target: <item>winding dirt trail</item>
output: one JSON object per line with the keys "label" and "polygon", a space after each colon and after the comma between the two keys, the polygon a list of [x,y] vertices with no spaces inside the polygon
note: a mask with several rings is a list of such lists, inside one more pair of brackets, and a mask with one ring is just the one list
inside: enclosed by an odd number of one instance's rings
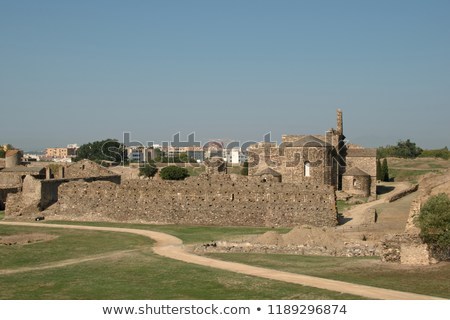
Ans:
{"label": "winding dirt trail", "polygon": [[156,254],[169,258],[185,262],[238,273],[253,276],[323,289],[355,295],[373,299],[402,300],[436,300],[440,298],[417,294],[373,287],[314,277],[247,265],[239,263],[217,260],[193,254],[186,251],[181,240],[173,236],[159,232],[146,230],[123,228],[102,227],[71,225],[30,223],[12,222],[0,222],[0,225],[25,226],[30,227],[71,229],[104,231],[128,233],[140,235],[153,239],[156,243],[153,249]]}
{"label": "winding dirt trail", "polygon": [[346,228],[356,226],[360,226],[364,220],[364,216],[367,210],[368,209],[387,202],[389,197],[395,194],[400,193],[410,188],[412,184],[405,182],[400,182],[395,184],[395,189],[390,192],[383,195],[380,199],[362,204],[358,205],[353,208],[343,212],[344,218],[350,219],[347,223],[337,228]]}

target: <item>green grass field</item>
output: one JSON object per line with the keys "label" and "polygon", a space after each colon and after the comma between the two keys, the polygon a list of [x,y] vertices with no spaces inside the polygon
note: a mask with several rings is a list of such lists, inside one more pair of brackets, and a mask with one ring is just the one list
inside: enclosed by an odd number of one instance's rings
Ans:
{"label": "green grass field", "polygon": [[68,259],[72,259],[118,251],[137,249],[147,249],[151,248],[153,244],[152,240],[138,235],[82,230],[66,230],[48,229],[7,226],[0,226],[0,237],[12,235],[23,235],[35,233],[42,233],[57,236],[57,238],[50,241],[33,243],[28,245],[0,246],[0,269],[4,269],[33,266],[45,263],[49,263]]}
{"label": "green grass field", "polygon": [[[359,297],[318,289],[257,278],[184,263],[154,255],[150,247],[152,243],[148,238],[132,235],[108,232],[33,228],[0,225],[0,237],[15,234],[24,234],[32,232],[50,233],[59,237],[55,240],[19,246],[0,246],[1,265],[0,269],[24,267],[33,267],[38,268],[44,264],[70,259],[87,257],[100,253],[112,253],[101,259],[51,269],[30,271],[13,274],[0,274],[0,299],[359,299]],[[183,230],[179,227],[172,231],[184,235],[189,240],[200,236],[191,234],[195,229]],[[204,235],[217,234],[223,232],[218,230],[209,234],[200,228]],[[128,250],[123,254],[116,254],[121,250]]]}
{"label": "green grass field", "polygon": [[392,158],[388,158],[389,174],[390,178],[397,182],[402,181],[406,181],[416,183],[420,180],[420,177],[428,173],[433,172],[439,173],[450,168],[450,161],[437,158],[424,158],[408,159]]}
{"label": "green grass field", "polygon": [[450,263],[442,263],[436,266],[415,268],[396,265],[384,264],[378,261],[378,258],[360,258],[328,257],[266,254],[239,254],[231,253],[229,254],[209,254],[208,256],[228,261],[232,261],[279,270],[360,284],[396,290],[410,292],[441,297],[450,299]]}
{"label": "green grass field", "polygon": [[4,211],[0,211],[0,220],[3,220],[5,215]]}
{"label": "green grass field", "polygon": [[435,172],[440,172],[436,170],[418,170],[420,169],[415,170],[405,169],[389,168],[389,177],[394,181],[398,182],[407,181],[412,183],[416,183],[418,182],[420,177],[428,173]]}
{"label": "green grass field", "polygon": [[[236,274],[229,272],[184,263],[154,255],[151,249],[153,243],[150,239],[135,235],[95,231],[50,229],[8,226],[0,224],[0,237],[15,234],[40,233],[51,234],[58,237],[51,241],[19,246],[0,246],[0,299],[224,299],[359,299],[359,297]],[[291,255],[235,254],[210,254],[215,258],[296,273],[397,290],[450,298],[450,264],[415,269],[379,263],[377,258],[354,258],[314,257]],[[209,242],[213,240],[234,239],[251,234],[261,234],[273,228],[232,227],[216,227],[112,223],[51,221],[45,223],[56,223],[134,228],[165,232],[178,237],[188,244]],[[44,265],[72,259],[91,257],[101,255],[100,259],[44,270],[37,270],[6,275],[1,270],[28,267],[38,268]],[[275,229],[279,232],[287,233],[290,229]]]}

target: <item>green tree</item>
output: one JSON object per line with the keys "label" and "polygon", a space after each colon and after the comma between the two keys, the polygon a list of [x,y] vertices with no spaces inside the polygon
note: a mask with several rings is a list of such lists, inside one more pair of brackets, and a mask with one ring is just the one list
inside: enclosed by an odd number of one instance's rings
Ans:
{"label": "green tree", "polygon": [[123,145],[116,140],[112,139],[105,139],[107,140],[97,141],[92,142],[82,145],[77,151],[77,155],[75,161],[86,159],[100,163],[103,161],[111,161],[119,163],[123,163],[127,160],[125,150]]}
{"label": "green tree", "polygon": [[158,171],[158,168],[153,164],[155,163],[149,163],[139,169],[139,176],[144,176],[149,178],[150,177],[154,177]]}
{"label": "green tree", "polygon": [[248,176],[248,169],[249,165],[248,161],[245,161],[243,165],[243,168],[241,170],[241,175]]}
{"label": "green tree", "polygon": [[380,180],[387,182],[390,180],[389,176],[389,172],[388,163],[386,158],[384,158],[381,167],[381,175],[382,179]]}
{"label": "green tree", "polygon": [[378,157],[376,165],[376,172],[377,180],[381,180],[380,181],[383,179],[382,170],[381,160]]}
{"label": "green tree", "polygon": [[415,158],[421,154],[423,150],[415,145],[417,144],[412,142],[408,139],[405,141],[399,141],[396,147],[396,152],[398,157],[405,158]]}
{"label": "green tree", "polygon": [[418,220],[419,225],[421,229],[421,238],[427,243],[442,249],[449,250],[450,246],[450,200],[448,195],[444,193],[441,193],[430,198],[422,207]]}
{"label": "green tree", "polygon": [[0,158],[5,158],[6,152],[3,148],[2,149],[0,145]]}
{"label": "green tree", "polygon": [[377,149],[377,156],[380,158],[390,157],[409,158],[415,158],[421,155],[421,153],[424,151],[409,139],[405,140],[400,140],[395,147],[389,145],[385,147],[381,147]]}
{"label": "green tree", "polygon": [[180,167],[176,166],[168,166],[161,169],[160,174],[161,178],[165,180],[183,180],[189,176],[188,170],[185,168]]}

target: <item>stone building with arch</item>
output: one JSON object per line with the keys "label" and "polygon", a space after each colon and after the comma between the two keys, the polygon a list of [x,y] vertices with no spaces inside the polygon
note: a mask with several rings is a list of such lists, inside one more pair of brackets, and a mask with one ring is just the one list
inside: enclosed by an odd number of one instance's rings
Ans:
{"label": "stone building with arch", "polygon": [[317,185],[330,185],[351,195],[368,197],[376,195],[376,149],[366,148],[346,144],[343,128],[343,112],[338,108],[337,113],[337,129],[330,129],[323,135],[283,135],[281,144],[263,142],[253,145],[248,149],[249,163],[249,176],[259,177],[269,173],[282,183],[309,183]]}

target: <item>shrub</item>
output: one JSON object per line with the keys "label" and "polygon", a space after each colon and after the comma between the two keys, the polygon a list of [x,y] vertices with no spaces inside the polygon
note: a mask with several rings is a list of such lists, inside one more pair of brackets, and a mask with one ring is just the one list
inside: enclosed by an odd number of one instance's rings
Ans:
{"label": "shrub", "polygon": [[189,176],[188,170],[185,168],[180,167],[176,166],[167,166],[160,171],[160,175],[162,179],[167,180],[183,180]]}
{"label": "shrub", "polygon": [[148,164],[144,165],[146,166],[140,168],[139,171],[139,176],[152,177],[154,177],[158,171],[158,170],[155,166]]}
{"label": "shrub", "polygon": [[421,236],[424,241],[429,244],[444,249],[448,249],[450,246],[450,200],[447,194],[442,193],[430,198],[424,205],[421,210],[418,221],[421,229]]}

